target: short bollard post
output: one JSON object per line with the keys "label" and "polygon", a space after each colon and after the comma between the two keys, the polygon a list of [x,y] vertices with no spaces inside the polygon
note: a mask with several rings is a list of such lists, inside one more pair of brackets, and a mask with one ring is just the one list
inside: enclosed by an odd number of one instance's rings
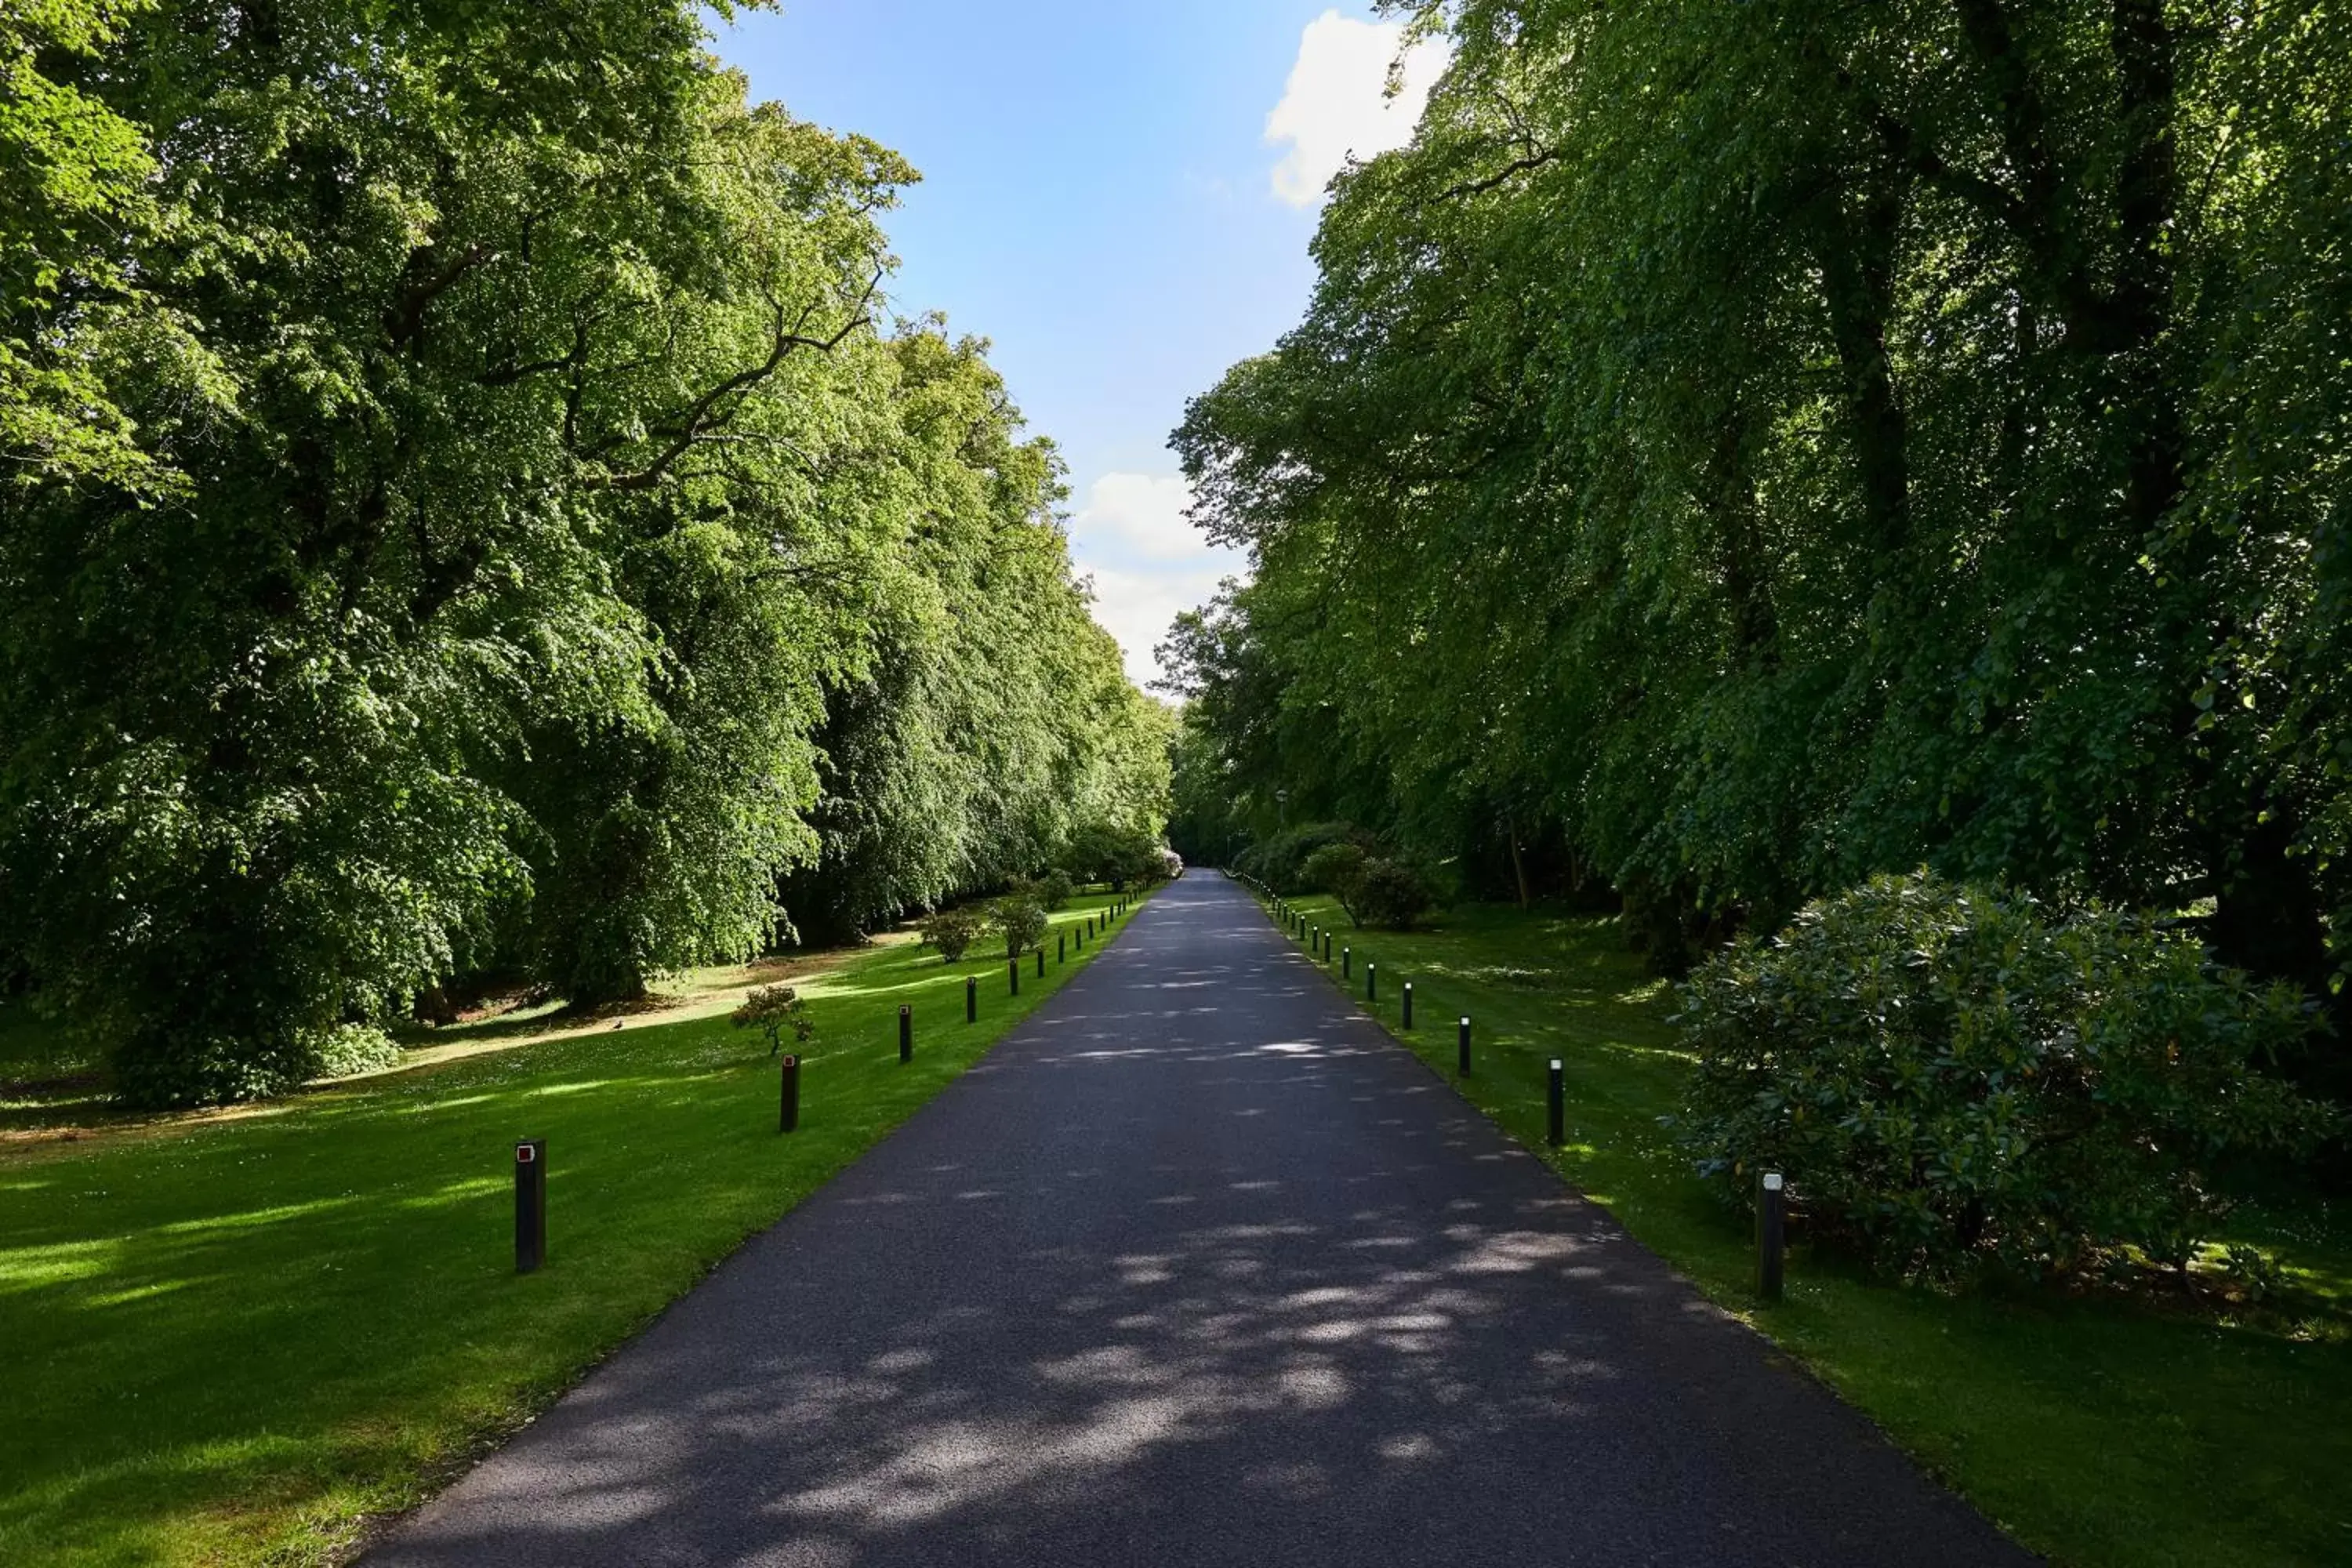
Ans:
{"label": "short bollard post", "polygon": [[967,978],[967,1024],[977,1023],[977,979],[975,975]]}
{"label": "short bollard post", "polygon": [[1036,977],[1041,979],[1045,977],[1045,957],[1041,944],[1035,953],[1035,963]]}
{"label": "short bollard post", "polygon": [[1019,958],[1015,956],[1008,960],[1009,978],[1009,994],[1017,998],[1020,993],[1021,966]]}
{"label": "short bollard post", "polygon": [[1351,947],[1343,945],[1341,951],[1342,979],[1352,978],[1351,962]]}
{"label": "short bollard post", "polygon": [[787,1055],[782,1058],[780,1091],[780,1132],[787,1134],[796,1131],[799,1123],[800,1103],[800,1058],[795,1055]]}
{"label": "short bollard post", "polygon": [[516,1270],[520,1275],[533,1272],[542,1266],[545,1255],[546,1140],[538,1139],[518,1142],[514,1151],[515,1178],[515,1247]]}
{"label": "short bollard post", "polygon": [[1554,1058],[1549,1065],[1548,1101],[1549,1142],[1552,1147],[1558,1148],[1565,1144],[1564,1062]]}
{"label": "short bollard post", "polygon": [[1407,982],[1402,984],[1402,1026],[1408,1031],[1412,1028],[1413,1016],[1413,988],[1412,983]]}
{"label": "short bollard post", "polygon": [[1783,1293],[1783,1258],[1785,1240],[1785,1183],[1780,1173],[1766,1173],[1761,1176],[1758,1217],[1758,1295],[1766,1301],[1780,1301]]}
{"label": "short bollard post", "polygon": [[1066,933],[1057,934],[1056,957],[1056,963],[1066,963],[1066,947],[1067,938]]}
{"label": "short bollard post", "polygon": [[898,1013],[898,1038],[899,1058],[902,1065],[912,1061],[914,1047],[912,1017],[910,1005],[902,1005]]}
{"label": "short bollard post", "polygon": [[1086,931],[1087,936],[1090,940],[1095,934],[1095,923],[1093,918],[1089,916],[1086,924]]}
{"label": "short bollard post", "polygon": [[1461,1076],[1466,1077],[1472,1075],[1471,1018],[1465,1015],[1459,1019],[1457,1046],[1458,1071]]}
{"label": "short bollard post", "polygon": [[1366,999],[1368,1003],[1377,1004],[1377,964],[1368,962],[1366,974]]}

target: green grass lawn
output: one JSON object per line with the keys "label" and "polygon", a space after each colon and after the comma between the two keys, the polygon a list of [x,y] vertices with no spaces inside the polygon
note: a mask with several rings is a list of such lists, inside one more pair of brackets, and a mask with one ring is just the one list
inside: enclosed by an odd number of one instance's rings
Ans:
{"label": "green grass lawn", "polygon": [[[2282,1302],[2239,1313],[2150,1300],[1951,1293],[1870,1283],[1834,1259],[1792,1251],[1785,1302],[1767,1308],[1752,1296],[1752,1245],[1746,1225],[1703,1192],[1657,1121],[1675,1109],[1689,1063],[1676,1049],[1667,988],[1645,976],[1612,921],[1494,907],[1457,910],[1434,930],[1407,934],[1352,931],[1328,899],[1293,903],[1355,951],[1351,994],[1361,1003],[1365,963],[1379,964],[1381,1021],[1433,1067],[1453,1077],[1457,1017],[1474,1017],[1475,1071],[1460,1091],[1722,1304],[1752,1321],[2025,1543],[2065,1564],[2140,1568],[2352,1563],[2352,1218],[2309,1198],[2244,1206],[2233,1219],[2235,1236],[2277,1250],[2293,1287]],[[1554,1057],[1566,1064],[1568,1146],[1546,1151],[1546,1068]],[[1400,985],[1414,984],[1416,1030],[1399,1028]]]}
{"label": "green grass lawn", "polygon": [[[413,1505],[471,1456],[530,1415],[739,1246],[845,1166],[960,1074],[1082,963],[1024,964],[1021,997],[1010,999],[1002,950],[949,967],[929,951],[901,944],[858,952],[801,986],[817,1024],[803,1071],[802,1131],[777,1133],[777,1072],[763,1041],[721,1016],[555,1039],[328,1089],[249,1120],[130,1128],[0,1152],[0,1563],[53,1565],[330,1561],[358,1539],[368,1516]],[[524,1136],[549,1140],[549,1263],[538,1275],[512,1273],[511,1145]],[[917,1060],[898,1065],[896,1017],[901,1003],[917,1009]],[[1091,897],[1055,918],[1061,935],[1108,902]],[[965,976],[981,976],[979,1023],[964,1023]]]}

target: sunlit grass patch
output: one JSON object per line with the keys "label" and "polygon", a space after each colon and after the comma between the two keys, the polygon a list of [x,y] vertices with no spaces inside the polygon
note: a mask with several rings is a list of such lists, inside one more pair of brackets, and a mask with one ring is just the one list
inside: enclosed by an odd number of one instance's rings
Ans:
{"label": "sunlit grass patch", "polygon": [[[798,1134],[776,1132],[776,1066],[758,1031],[734,1029],[722,1008],[680,1022],[579,1030],[327,1089],[251,1117],[116,1131],[0,1151],[0,1348],[8,1381],[0,1413],[0,1563],[50,1565],[329,1561],[356,1540],[363,1514],[411,1506],[488,1442],[510,1431],[721,1259],[920,1107],[1103,946],[1052,962],[1045,980],[1025,966],[1020,998],[1008,996],[1002,952],[951,965],[902,941],[837,957],[822,982],[803,986],[816,1023]],[[512,1273],[510,1147],[524,1136],[549,1140],[550,1262],[529,1278]],[[918,1008],[918,1058],[898,1062],[897,1009]],[[1095,897],[1056,917],[1065,931],[1108,902]],[[965,977],[980,978],[980,1021],[964,1023]]]}

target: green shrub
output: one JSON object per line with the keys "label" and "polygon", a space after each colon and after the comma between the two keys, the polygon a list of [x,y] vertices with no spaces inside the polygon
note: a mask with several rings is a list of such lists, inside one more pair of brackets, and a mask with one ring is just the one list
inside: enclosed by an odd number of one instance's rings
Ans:
{"label": "green shrub", "polygon": [[341,1078],[395,1068],[404,1059],[402,1048],[382,1029],[372,1025],[349,1023],[319,1031],[310,1041],[315,1065],[312,1077],[322,1079]]}
{"label": "green shrub", "polygon": [[1363,848],[1354,842],[1342,840],[1324,844],[1307,856],[1297,873],[1299,883],[1307,890],[1328,893],[1335,898],[1355,924],[1363,923],[1356,907],[1369,858]]}
{"label": "green shrub", "polygon": [[1360,924],[1381,929],[1405,930],[1413,926],[1435,901],[1428,882],[1410,866],[1395,860],[1375,857],[1364,863],[1349,913]]}
{"label": "green shrub", "polygon": [[1396,930],[1409,929],[1435,900],[1427,881],[1408,865],[1371,855],[1353,841],[1336,841],[1321,846],[1307,858],[1298,873],[1302,883],[1310,889],[1332,894],[1355,925]]}
{"label": "green shrub", "polygon": [[970,949],[988,930],[988,919],[984,913],[966,909],[952,909],[940,911],[924,920],[918,928],[923,941],[940,952],[945,963],[953,963],[961,960]]}
{"label": "green shrub", "polygon": [[780,1052],[782,1034],[788,1027],[793,1032],[797,1043],[805,1046],[814,1036],[814,1023],[805,1004],[792,986],[777,985],[753,989],[730,1017],[737,1028],[759,1028],[770,1046],[772,1058]]}
{"label": "green shrub", "polygon": [[990,906],[989,928],[1003,941],[1007,959],[1015,959],[1039,944],[1050,923],[1044,905],[1033,896],[1017,893],[1002,897]]}
{"label": "green shrub", "polygon": [[2227,1207],[2210,1182],[2213,1163],[2229,1152],[2303,1149],[2325,1130],[2325,1113],[2257,1067],[2315,1026],[2302,994],[2213,968],[2192,939],[2119,913],[2094,910],[2057,919],[2025,897],[1918,877],[1885,878],[1807,909],[1772,941],[1744,940],[1701,968],[1683,989],[1680,1023],[1699,1060],[1676,1131],[1706,1175],[1744,1203],[1760,1170],[1782,1171],[1809,1227],[1854,1246],[1885,1270],[1955,1274],[1990,1258],[2026,1273],[2072,1269],[2137,1250],[2147,1259],[2182,1268]]}
{"label": "green shrub", "polygon": [[1076,895],[1077,889],[1076,881],[1066,870],[1055,867],[1031,884],[1028,889],[1048,912],[1064,910]]}
{"label": "green shrub", "polygon": [[1291,895],[1314,890],[1304,873],[1305,864],[1315,852],[1329,844],[1356,841],[1360,836],[1349,824],[1331,822],[1307,825],[1282,832],[1246,849],[1236,858],[1233,869],[1265,882],[1279,895]]}

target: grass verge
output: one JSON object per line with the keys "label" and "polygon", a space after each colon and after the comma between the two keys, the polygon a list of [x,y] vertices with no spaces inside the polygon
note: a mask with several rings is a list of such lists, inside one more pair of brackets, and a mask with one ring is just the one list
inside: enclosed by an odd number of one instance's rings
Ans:
{"label": "grass verge", "polygon": [[[28,1145],[0,1153],[0,1563],[52,1565],[336,1562],[360,1542],[371,1518],[406,1508],[543,1406],[754,1233],[772,1223],[944,1088],[1099,950],[1099,941],[1037,977],[1033,958],[1011,998],[1003,952],[951,965],[906,942],[859,952],[797,984],[816,1022],[803,1068],[801,1131],[777,1134],[777,1074],[763,1041],[720,1016],[557,1038],[331,1089],[261,1117]],[[549,1140],[549,1265],[529,1278],[512,1274],[510,1145],[523,1136]],[[1057,914],[1047,949],[1108,903],[1097,896]],[[916,1061],[899,1066],[896,1019],[902,1003],[917,1013]],[[978,1023],[964,1022],[965,977],[980,978]]]}
{"label": "grass verge", "polygon": [[[1768,1308],[1752,1296],[1752,1244],[1743,1223],[1702,1190],[1657,1120],[1676,1109],[1690,1061],[1677,1049],[1667,988],[1643,975],[1612,921],[1491,907],[1460,909],[1430,931],[1355,932],[1329,899],[1291,902],[1353,951],[1349,993],[1437,1071],[1454,1077],[1457,1017],[1473,1016],[1475,1069],[1459,1091],[1724,1306],[1747,1318],[1882,1426],[1912,1454],[2029,1546],[2076,1568],[2226,1568],[2352,1562],[2352,1217],[2307,1196],[2243,1205],[2231,1236],[2275,1250],[2290,1280],[2284,1298],[2250,1309],[2034,1292],[1957,1294],[1872,1282],[1835,1258],[1792,1250],[1786,1301]],[[1547,1065],[1564,1062],[1569,1114],[1566,1148],[1545,1149]],[[1399,1004],[1404,981],[1413,983],[1417,1028],[1402,1030]],[[1363,1003],[1366,963],[1379,967],[1379,1003]]]}

